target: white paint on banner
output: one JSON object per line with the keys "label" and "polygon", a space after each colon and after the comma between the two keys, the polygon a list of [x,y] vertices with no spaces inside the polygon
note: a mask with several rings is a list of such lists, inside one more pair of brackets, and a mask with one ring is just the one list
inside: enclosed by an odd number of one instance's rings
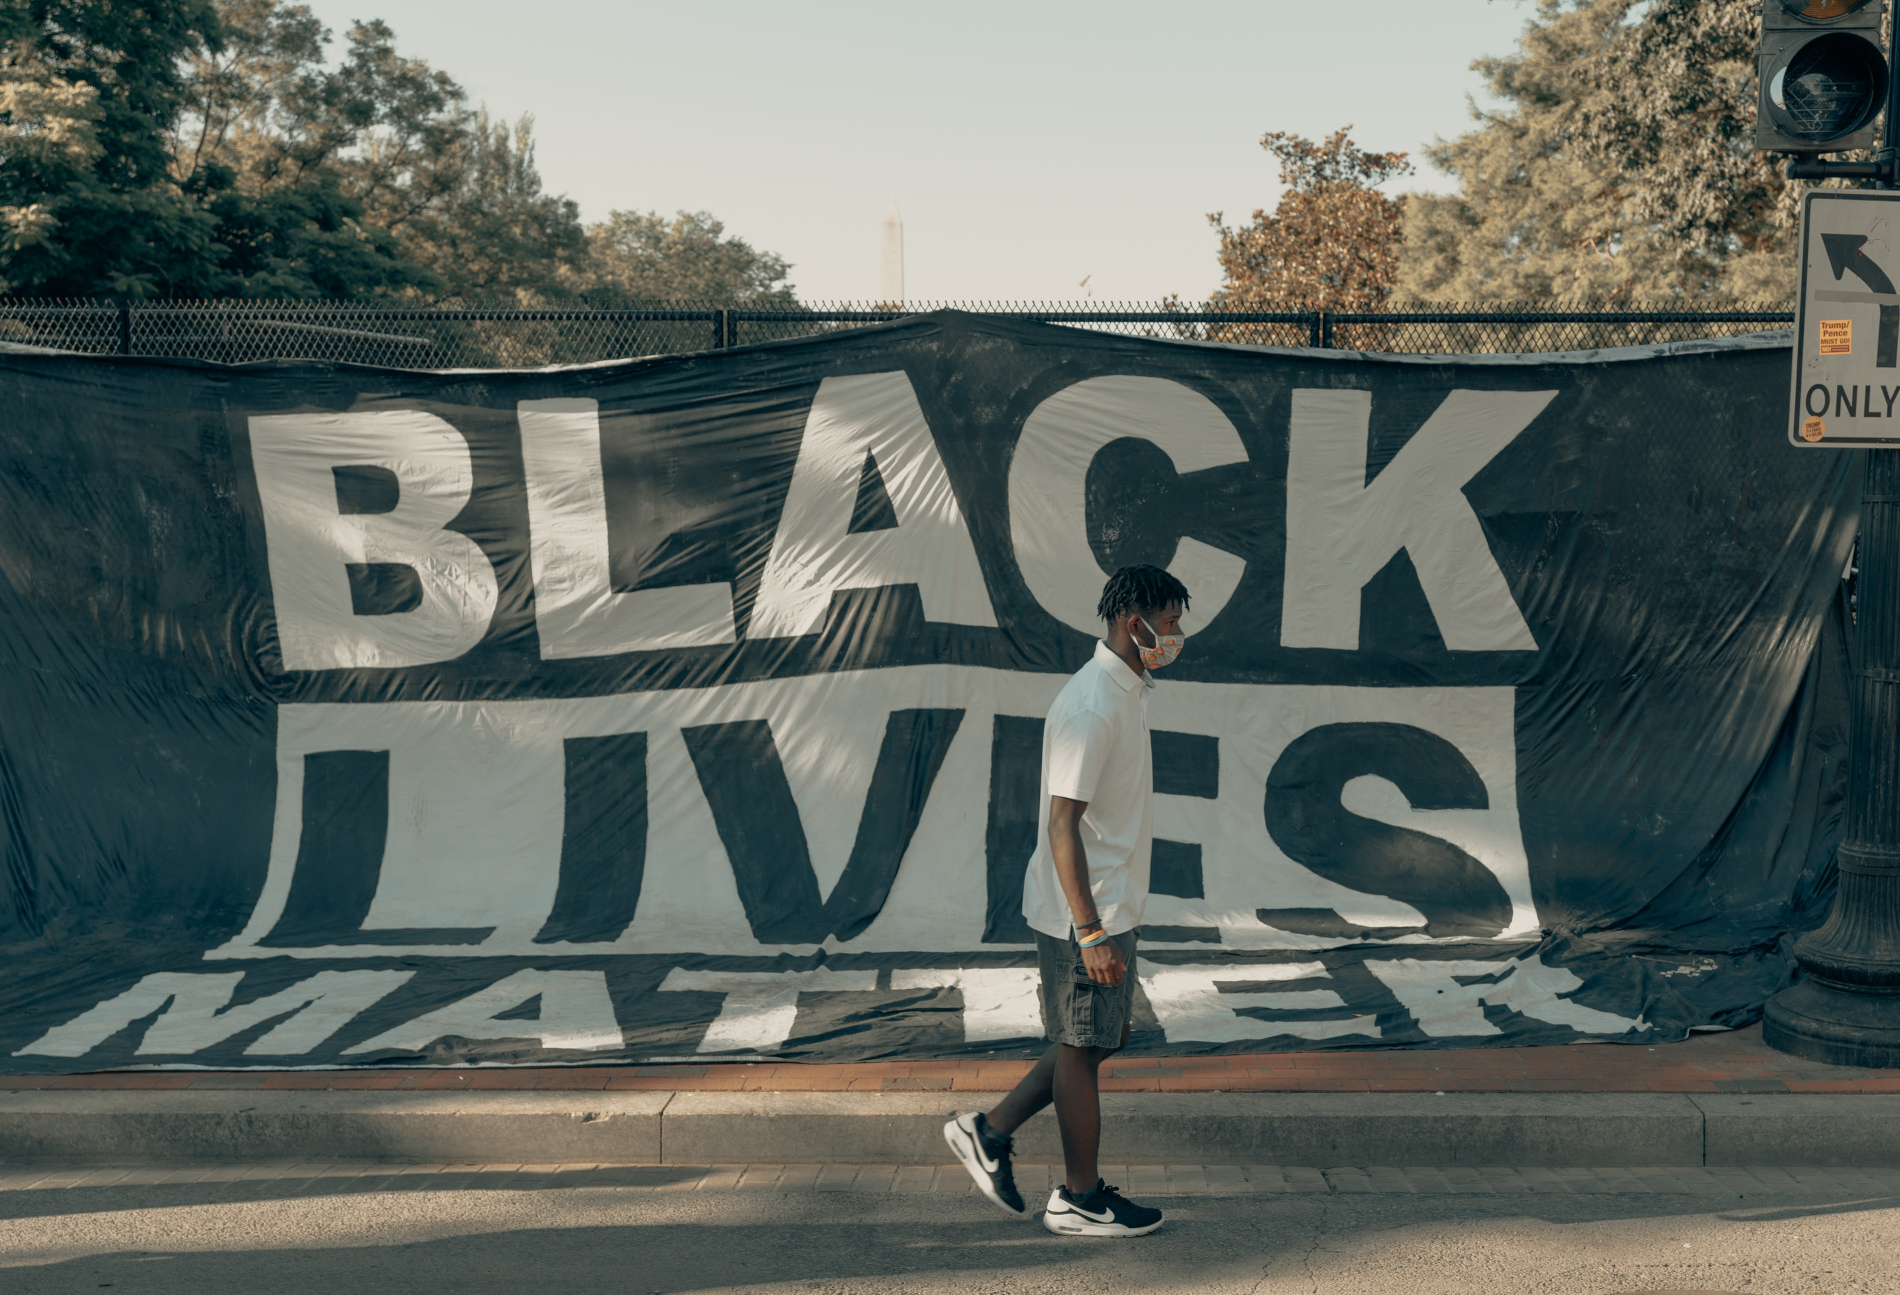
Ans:
{"label": "white paint on banner", "polygon": [[263,938],[283,913],[302,835],[303,763],[306,754],[335,750],[387,751],[389,762],[387,826],[376,893],[362,928],[367,931],[455,926],[496,928],[482,951],[546,951],[532,943],[553,905],[558,884],[565,801],[563,728],[544,704],[398,703],[389,706],[357,704],[278,707],[278,795],[268,876],[249,925],[234,943],[248,946]]}
{"label": "white paint on banner", "polygon": [[246,1055],[300,1055],[314,1050],[362,1012],[414,977],[415,971],[378,970],[324,971],[271,995],[233,1007],[228,1005],[244,973],[156,973],[145,977],[129,989],[53,1029],[13,1055],[82,1056],[138,1020],[160,1012],[136,1050],[137,1055],[190,1055],[278,1017],[287,1017],[243,1050]]}
{"label": "white paint on banner", "polygon": [[[848,947],[855,951],[981,948],[991,725],[995,714],[1042,715],[1064,680],[1060,676],[947,667],[911,667],[609,697],[529,701],[286,705],[279,708],[277,806],[266,882],[244,932],[208,956],[525,955],[602,952],[760,954],[810,953],[816,945],[763,945],[753,938],[720,836],[679,730],[694,725],[762,719],[770,724],[803,825],[821,895],[828,895],[850,857],[889,712],[914,706],[965,710],[880,919]],[[389,828],[377,890],[364,930],[494,927],[482,945],[330,945],[299,949],[258,946],[284,913],[303,829],[302,763],[307,754],[331,750],[388,750],[390,766]],[[645,880],[633,923],[615,943],[535,944],[557,892],[564,816],[563,738],[628,732],[648,733],[648,835]]]}
{"label": "white paint on banner", "polygon": [[[621,1049],[624,1043],[603,970],[522,970],[444,1007],[415,1018],[344,1050],[344,1056],[387,1050],[419,1053],[441,1038],[456,1037],[472,1040],[534,1039],[543,1049],[601,1051]],[[513,1011],[538,998],[539,1013],[535,1019],[502,1019],[499,1014]]]}
{"label": "white paint on banner", "polygon": [[1560,996],[1582,989],[1583,981],[1567,968],[1548,966],[1536,954],[1508,964],[1475,960],[1366,959],[1363,965],[1392,991],[1429,1037],[1460,1037],[1498,1035],[1503,1031],[1484,1016],[1484,1005],[1506,1009],[1535,1019],[1593,1034],[1617,1034],[1649,1028],[1641,1017],[1633,1019],[1595,1009]]}
{"label": "white paint on banner", "polygon": [[[679,731],[685,727],[750,719],[769,723],[801,821],[821,896],[830,893],[851,854],[889,713],[915,707],[961,710],[963,716],[879,917],[845,948],[853,952],[953,952],[983,948],[991,744],[995,716],[1042,716],[1064,677],[970,667],[916,666],[594,698],[363,704],[287,704],[278,709],[278,806],[265,885],[244,932],[208,957],[462,956],[622,953],[757,956],[813,953],[818,946],[762,944],[753,937],[713,816]],[[1421,927],[1425,918],[1404,902],[1324,878],[1283,854],[1268,835],[1262,811],[1265,780],[1290,742],[1319,725],[1362,722],[1411,725],[1442,738],[1469,761],[1487,791],[1485,809],[1416,811],[1387,780],[1355,778],[1341,798],[1350,812],[1450,841],[1494,874],[1513,905],[1504,939],[1539,930],[1518,822],[1512,688],[1371,688],[1297,685],[1234,685],[1160,681],[1150,708],[1150,726],[1219,739],[1218,797],[1156,796],[1156,835],[1202,845],[1204,899],[1151,896],[1147,924],[1216,927],[1228,948],[1325,948],[1346,941],[1279,931],[1258,920],[1260,908],[1328,908],[1361,927]],[[338,944],[302,949],[259,945],[284,912],[302,836],[304,757],[330,750],[389,751],[390,807],[381,871],[364,930],[494,927],[481,945]],[[631,925],[611,943],[535,944],[558,890],[565,803],[563,738],[646,732],[649,834],[643,888]]]}
{"label": "white paint on banner", "polygon": [[[1348,782],[1341,802],[1352,813],[1447,840],[1494,874],[1512,904],[1510,920],[1497,939],[1520,938],[1540,930],[1518,816],[1514,689],[1506,687],[1398,689],[1299,685],[1157,684],[1149,716],[1151,728],[1212,735],[1220,740],[1218,795],[1214,800],[1156,795],[1156,836],[1201,844],[1203,899],[1151,896],[1145,923],[1218,927],[1224,947],[1325,949],[1349,942],[1345,939],[1294,934],[1269,927],[1256,916],[1259,909],[1330,909],[1350,923],[1366,927],[1422,927],[1426,919],[1416,908],[1372,890],[1354,890],[1314,872],[1284,854],[1267,832],[1262,806],[1266,779],[1290,743],[1313,729],[1329,724],[1382,723],[1415,727],[1445,740],[1469,761],[1486,789],[1486,809],[1417,811],[1385,778],[1363,777]],[[1402,939],[1429,940],[1423,932]]]}
{"label": "white paint on banner", "polygon": [[[1270,964],[1235,963],[1196,965],[1140,963],[1137,977],[1168,1042],[1226,1043],[1259,1040],[1284,1035],[1315,1040],[1361,1035],[1377,1038],[1381,1033],[1373,1017],[1351,1015],[1342,996],[1330,989],[1270,990],[1228,988],[1266,982],[1286,982],[1330,976],[1321,962]],[[1264,1020],[1239,1014],[1243,1008],[1283,1011],[1338,1010],[1338,1017]]]}
{"label": "white paint on banner", "polygon": [[876,989],[877,971],[835,971],[823,966],[808,970],[783,972],[737,972],[672,969],[659,987],[659,992],[707,992],[723,994],[722,1006],[695,1050],[699,1053],[776,1051],[792,1036],[800,995],[808,993],[867,992]]}
{"label": "white paint on banner", "polygon": [[517,407],[530,526],[530,550],[535,592],[535,615],[542,659],[554,660],[731,643],[736,640],[731,585],[724,581],[614,593],[611,580],[608,526],[598,407],[594,399],[548,399],[519,402]]}
{"label": "white paint on banner", "polygon": [[[765,949],[750,934],[749,922],[733,872],[678,726],[648,712],[648,828],[647,861],[633,923],[621,936],[617,951],[651,950],[765,953]],[[832,753],[841,774],[846,764],[866,768],[856,792],[860,806],[868,790],[868,763],[842,747]],[[827,871],[834,882],[845,863],[839,858]],[[832,856],[814,856],[814,867],[833,864]],[[829,802],[808,807],[800,801],[801,812],[808,816],[812,808],[831,808]],[[876,740],[867,725],[859,744]],[[800,796],[799,784],[793,783],[793,796]],[[848,790],[835,788],[842,798]]]}
{"label": "white paint on banner", "polygon": [[[927,621],[994,628],[998,624],[963,511],[907,373],[898,372],[824,378],[813,401],[786,499],[747,632],[750,639],[814,634],[821,626],[835,591],[916,585]],[[852,534],[849,529],[867,461],[873,459],[896,515],[897,527]]]}
{"label": "white paint on banner", "polygon": [[[402,667],[444,662],[461,656],[482,639],[496,609],[499,585],[491,563],[472,538],[444,528],[470,500],[474,476],[468,443],[452,424],[419,409],[259,416],[249,418],[251,454],[261,506],[280,652],[285,670]],[[359,615],[354,610],[349,566],[375,564],[408,567],[419,581],[420,603],[408,611]],[[336,468],[377,468],[393,474],[399,490],[394,507],[382,513],[342,513]]]}
{"label": "white paint on banner", "polygon": [[890,982],[893,990],[952,988],[960,990],[963,1001],[962,1022],[965,1042],[973,1043],[1043,1037],[1039,992],[1040,974],[1036,967],[893,969]]}
{"label": "white paint on banner", "polygon": [[[991,724],[995,712],[1041,714],[1063,681],[1058,677],[988,672],[990,680],[933,666],[743,685],[682,697],[677,693],[647,694],[637,712],[648,727],[649,840],[646,879],[633,922],[615,947],[619,951],[748,954],[807,953],[817,946],[764,945],[754,939],[696,770],[678,733],[682,726],[749,719],[769,722],[799,816],[820,896],[830,896],[850,857],[863,816],[887,718],[892,710],[922,707],[965,711],[879,918],[847,947],[828,939],[824,946],[860,952],[981,947]],[[597,699],[589,722],[596,727],[616,721],[611,699]]]}
{"label": "white paint on banner", "polygon": [[1537,647],[1462,488],[1525,429],[1558,393],[1454,390],[1369,485],[1366,476],[1372,395],[1368,390],[1295,389],[1292,400],[1286,495],[1286,548],[1281,641],[1283,647],[1355,650],[1359,647],[1361,590],[1401,549],[1408,553],[1447,648],[1454,651],[1534,651]]}
{"label": "white paint on banner", "polygon": [[13,1055],[82,1056],[137,1020],[177,1004],[183,1015],[206,1018],[228,1003],[244,972],[210,974],[184,973],[157,973],[148,975],[120,994],[98,1004],[73,1019],[52,1029]]}
{"label": "white paint on banner", "polygon": [[[848,947],[855,950],[867,939],[896,952],[894,941],[906,937],[928,940],[932,924],[963,939],[959,949],[979,948],[983,914],[970,912],[973,897],[981,909],[987,885],[984,849],[988,822],[993,728],[996,714],[1045,713],[1064,680],[1018,676],[1001,688],[974,688],[960,697],[954,683],[942,704],[965,707],[964,717],[942,765],[907,855],[885,903],[885,918]],[[839,841],[839,858],[848,853],[850,842]],[[939,937],[935,943],[946,946],[950,940]]]}
{"label": "white paint on banner", "polygon": [[[1011,538],[1024,581],[1046,612],[1084,633],[1099,636],[1103,626],[1095,611],[1105,576],[1089,543],[1086,512],[1086,479],[1096,453],[1116,439],[1139,438],[1160,447],[1182,474],[1248,461],[1247,451],[1232,423],[1207,397],[1178,382],[1160,378],[1117,375],[1083,380],[1044,400],[1026,419],[1011,461],[1009,489]],[[1214,620],[1234,593],[1245,570],[1245,560],[1184,535],[1168,568],[1190,590],[1192,606],[1181,622],[1185,633],[1196,634]]]}

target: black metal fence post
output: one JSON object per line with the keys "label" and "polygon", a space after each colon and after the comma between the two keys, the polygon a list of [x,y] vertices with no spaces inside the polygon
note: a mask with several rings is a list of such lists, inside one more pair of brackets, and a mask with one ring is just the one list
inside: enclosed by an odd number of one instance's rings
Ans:
{"label": "black metal fence post", "polygon": [[733,345],[732,330],[732,311],[728,309],[718,309],[713,312],[713,349],[718,350],[728,349]]}
{"label": "black metal fence post", "polygon": [[118,354],[124,356],[131,355],[132,332],[131,319],[131,305],[121,302],[117,309],[117,330]]}

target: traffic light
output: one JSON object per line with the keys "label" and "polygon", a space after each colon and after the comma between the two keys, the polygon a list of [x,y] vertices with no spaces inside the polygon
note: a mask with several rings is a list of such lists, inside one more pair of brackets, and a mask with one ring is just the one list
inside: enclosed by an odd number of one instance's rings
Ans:
{"label": "traffic light", "polygon": [[1762,35],[1759,50],[1759,84],[1756,148],[1769,152],[1811,154],[1877,147],[1875,122],[1887,101],[1889,70],[1884,50],[1888,6],[1885,0],[1762,0]]}

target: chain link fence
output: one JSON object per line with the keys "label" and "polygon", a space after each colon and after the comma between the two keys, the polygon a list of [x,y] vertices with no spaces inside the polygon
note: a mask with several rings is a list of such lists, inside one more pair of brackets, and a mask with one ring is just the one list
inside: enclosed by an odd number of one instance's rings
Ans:
{"label": "chain link fence", "polygon": [[471,305],[430,307],[347,302],[179,301],[133,304],[94,300],[0,299],[0,341],[88,353],[201,359],[229,363],[301,357],[400,368],[522,368],[711,350],[825,334],[946,308],[1126,335],[1255,345],[1300,346],[1416,354],[1482,354],[1571,351],[1731,336],[1791,325],[1794,313],[1783,303],[1737,303],[1723,310],[1647,309],[1633,303],[1593,309],[1588,303],[1422,304],[1359,312],[1206,310],[1169,303],[1144,304],[912,303],[900,308],[829,305],[773,310],[688,302],[534,308]]}

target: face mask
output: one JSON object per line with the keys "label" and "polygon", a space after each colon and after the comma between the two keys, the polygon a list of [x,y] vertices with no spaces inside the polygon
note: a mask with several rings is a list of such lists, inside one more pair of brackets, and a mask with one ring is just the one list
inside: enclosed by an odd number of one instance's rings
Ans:
{"label": "face mask", "polygon": [[1138,616],[1137,619],[1155,641],[1152,647],[1141,644],[1138,638],[1135,642],[1144,668],[1153,669],[1163,667],[1173,662],[1179,655],[1185,642],[1185,635],[1162,636],[1145,619]]}

